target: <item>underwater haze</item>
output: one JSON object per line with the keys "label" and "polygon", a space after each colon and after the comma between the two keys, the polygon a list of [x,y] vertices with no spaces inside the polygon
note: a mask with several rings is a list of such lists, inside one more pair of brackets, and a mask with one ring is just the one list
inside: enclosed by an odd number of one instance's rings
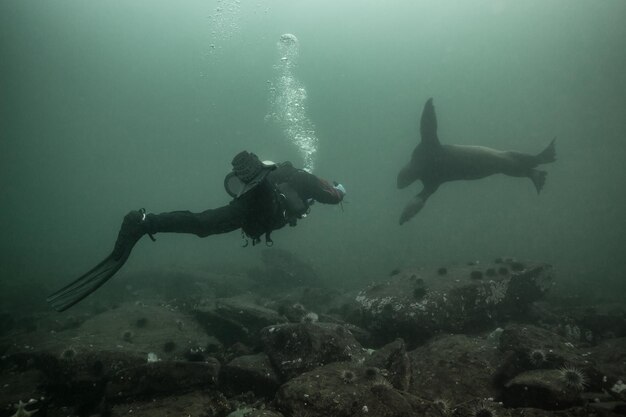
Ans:
{"label": "underwater haze", "polygon": [[[276,247],[292,251],[339,288],[358,286],[384,278],[393,268],[484,261],[503,256],[553,263],[560,281],[601,298],[615,298],[626,290],[625,226],[626,190],[626,2],[619,0],[444,1],[304,0],[139,1],[3,0],[0,4],[0,288],[23,285],[53,289],[81,275],[110,252],[125,213],[139,207],[157,213],[175,210],[201,211],[229,203],[222,183],[234,154],[245,149],[272,161],[288,160],[324,178],[342,183],[348,191],[343,207],[316,204],[308,218],[272,234]],[[556,136],[557,162],[547,166],[547,184],[539,196],[530,180],[497,175],[478,181],[460,181],[443,185],[416,217],[400,227],[397,221],[407,201],[421,189],[420,183],[398,191],[395,177],[419,141],[419,116],[428,97],[434,97],[441,143],[486,146],[536,154]],[[130,280],[132,272],[177,266],[254,265],[259,262],[261,247],[241,248],[241,234],[237,232],[200,239],[194,236],[158,234],[156,243],[144,238],[115,280]]]}

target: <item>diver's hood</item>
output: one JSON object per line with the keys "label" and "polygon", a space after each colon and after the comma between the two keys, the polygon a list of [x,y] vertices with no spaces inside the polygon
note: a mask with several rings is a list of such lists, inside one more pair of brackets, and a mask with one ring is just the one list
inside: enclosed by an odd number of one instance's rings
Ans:
{"label": "diver's hood", "polygon": [[226,191],[231,197],[236,198],[240,197],[260,184],[266,177],[269,173],[277,168],[277,165],[273,162],[268,160],[262,162],[263,167],[252,179],[247,182],[242,181],[233,171],[227,174],[224,180],[224,186]]}

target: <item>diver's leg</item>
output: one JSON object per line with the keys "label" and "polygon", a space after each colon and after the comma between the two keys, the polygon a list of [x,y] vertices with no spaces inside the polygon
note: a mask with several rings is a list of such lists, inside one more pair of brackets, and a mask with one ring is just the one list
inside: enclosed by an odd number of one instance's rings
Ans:
{"label": "diver's leg", "polygon": [[236,205],[231,205],[205,211],[197,214],[186,211],[181,211],[158,214],[147,214],[142,210],[132,211],[125,216],[123,221],[112,253],[96,266],[80,277],[48,297],[47,301],[56,311],[64,311],[80,301],[96,290],[107,281],[125,264],[134,246],[143,235],[161,232],[188,233],[203,237],[213,234],[224,233],[235,230],[241,226],[240,213]]}
{"label": "diver's leg", "polygon": [[200,213],[194,213],[187,211],[177,211],[158,214],[149,214],[146,216],[147,232],[151,234],[158,233],[183,233],[194,234],[200,237],[204,237],[215,234],[226,233],[238,229],[241,225],[241,219],[233,205],[229,205],[215,209],[210,209]]}
{"label": "diver's leg", "polygon": [[147,216],[143,209],[129,212],[124,218],[112,253],[112,257],[117,260],[129,255],[136,242],[144,235],[149,232],[148,227]]}
{"label": "diver's leg", "polygon": [[210,209],[200,213],[193,213],[189,211],[176,211],[157,214],[146,214],[142,211],[132,211],[125,216],[115,246],[114,253],[122,253],[133,247],[138,240],[146,234],[152,235],[156,233],[181,233],[194,234],[200,237],[204,237],[214,234],[226,233],[238,229],[241,225],[240,214],[233,204],[214,209]]}

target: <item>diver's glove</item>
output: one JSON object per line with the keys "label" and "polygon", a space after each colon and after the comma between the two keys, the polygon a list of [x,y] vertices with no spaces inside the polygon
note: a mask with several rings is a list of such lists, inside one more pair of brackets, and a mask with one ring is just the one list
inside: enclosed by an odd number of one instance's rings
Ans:
{"label": "diver's glove", "polygon": [[335,182],[334,183],[334,188],[339,191],[342,197],[344,197],[347,193],[345,188],[342,184]]}

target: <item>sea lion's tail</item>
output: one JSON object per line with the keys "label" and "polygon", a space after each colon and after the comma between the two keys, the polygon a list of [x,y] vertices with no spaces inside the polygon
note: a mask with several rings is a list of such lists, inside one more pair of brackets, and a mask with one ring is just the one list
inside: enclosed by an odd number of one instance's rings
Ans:
{"label": "sea lion's tail", "polygon": [[540,153],[536,156],[537,164],[543,164],[553,162],[556,160],[556,155],[555,144],[556,136],[545,149]]}
{"label": "sea lion's tail", "polygon": [[543,188],[545,184],[547,173],[546,171],[539,170],[535,169],[531,169],[530,174],[529,176],[533,183],[535,187],[538,194],[540,193],[540,192]]}

